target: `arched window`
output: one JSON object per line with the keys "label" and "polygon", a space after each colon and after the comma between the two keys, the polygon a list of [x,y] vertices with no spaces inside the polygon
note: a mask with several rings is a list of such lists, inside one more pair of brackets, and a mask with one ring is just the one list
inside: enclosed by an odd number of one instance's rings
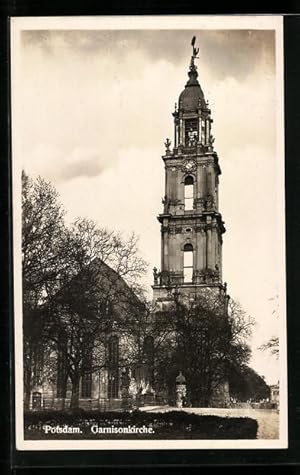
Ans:
{"label": "arched window", "polygon": [[194,188],[194,180],[192,176],[188,175],[185,179],[184,184],[184,196],[185,206],[185,210],[192,210],[193,208]]}
{"label": "arched window", "polygon": [[32,358],[33,362],[33,384],[35,385],[39,385],[41,381],[43,373],[44,353],[43,348],[40,342],[36,342],[36,343],[33,348]]}
{"label": "arched window", "polygon": [[92,356],[91,352],[87,349],[87,351],[85,355],[84,356],[82,363],[85,370],[82,376],[81,385],[81,397],[84,398],[91,398],[92,392]]}
{"label": "arched window", "polygon": [[109,340],[108,350],[108,354],[109,366],[113,367],[117,367],[119,363],[119,340],[117,336],[111,336]]}
{"label": "arched window", "polygon": [[184,247],[184,265],[183,263],[184,269],[184,282],[192,282],[193,278],[193,247],[191,244],[187,243]]}
{"label": "arched window", "polygon": [[108,398],[118,398],[119,388],[119,340],[117,336],[111,336],[108,342]]}
{"label": "arched window", "polygon": [[185,122],[185,145],[188,146],[195,145],[198,139],[198,119],[186,119]]}

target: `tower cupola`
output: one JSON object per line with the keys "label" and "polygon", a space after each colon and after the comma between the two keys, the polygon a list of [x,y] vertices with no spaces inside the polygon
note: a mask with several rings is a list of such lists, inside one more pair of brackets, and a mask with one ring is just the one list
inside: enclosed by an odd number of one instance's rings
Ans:
{"label": "tower cupola", "polygon": [[198,73],[195,61],[198,57],[199,49],[195,47],[195,37],[193,37],[192,44],[192,54],[188,74],[189,77],[184,89],[179,96],[178,109],[176,105],[173,115],[174,119],[174,147],[180,153],[184,153],[184,149],[188,147],[190,152],[192,147],[197,147],[203,151],[212,151],[212,147],[213,139],[211,135],[211,127],[212,121],[211,116],[211,112],[205,99],[203,91],[198,80]]}
{"label": "tower cupola", "polygon": [[191,62],[190,67],[188,73],[189,78],[185,86],[185,88],[180,94],[178,103],[180,111],[189,112],[195,112],[199,109],[199,105],[202,108],[206,108],[206,104],[203,92],[197,78],[198,76],[197,68],[194,62],[194,56],[191,56]]}

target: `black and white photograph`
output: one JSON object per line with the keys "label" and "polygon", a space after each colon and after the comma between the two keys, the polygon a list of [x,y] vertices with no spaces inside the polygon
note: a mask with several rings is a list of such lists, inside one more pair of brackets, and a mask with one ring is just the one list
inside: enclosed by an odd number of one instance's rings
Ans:
{"label": "black and white photograph", "polygon": [[14,292],[16,423],[17,450],[215,449],[287,448],[287,385],[283,85],[283,33],[281,16],[193,16],[22,17],[11,18],[11,66]]}

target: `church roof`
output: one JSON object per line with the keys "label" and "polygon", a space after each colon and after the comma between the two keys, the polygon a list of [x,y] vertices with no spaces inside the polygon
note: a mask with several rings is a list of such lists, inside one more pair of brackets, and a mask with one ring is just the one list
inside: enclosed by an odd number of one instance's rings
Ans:
{"label": "church roof", "polygon": [[185,88],[181,93],[179,97],[179,110],[186,111],[184,112],[191,111],[196,111],[199,106],[202,108],[206,108],[205,98],[202,90],[197,78],[198,76],[197,68],[192,60],[188,74],[189,78],[185,86]]}
{"label": "church roof", "polygon": [[[126,306],[133,305],[137,308],[144,309],[144,303],[140,300],[138,296],[121,275],[100,258],[96,257],[90,261],[90,263],[82,267],[78,273],[72,276],[68,282],[56,293],[55,298],[59,300],[62,304],[65,300],[66,293],[70,296],[82,293],[82,297],[90,292],[94,296],[94,300],[100,297],[105,300],[109,300],[114,305],[119,308]],[[87,286],[84,282],[88,282]]]}

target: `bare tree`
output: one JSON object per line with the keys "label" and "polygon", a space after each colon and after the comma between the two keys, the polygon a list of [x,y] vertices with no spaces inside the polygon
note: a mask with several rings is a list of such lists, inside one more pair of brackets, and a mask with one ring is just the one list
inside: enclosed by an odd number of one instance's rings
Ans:
{"label": "bare tree", "polygon": [[250,356],[250,351],[247,341],[254,321],[244,313],[238,304],[232,302],[227,307],[227,299],[223,294],[206,289],[194,299],[179,297],[175,297],[164,317],[167,326],[174,326],[164,341],[163,350],[160,354],[158,364],[162,379],[169,388],[173,388],[176,374],[181,369],[186,377],[192,404],[209,405],[213,393],[216,388],[227,380],[230,365],[241,365],[247,362]]}
{"label": "bare tree", "polygon": [[[277,360],[279,357],[279,337],[275,335],[273,335],[269,338],[270,339],[258,347],[259,350],[264,351],[270,352],[271,355],[276,357]],[[279,310],[278,295],[275,295],[275,297],[271,297],[269,300],[273,302],[273,307],[272,314],[277,320],[279,315]]]}
{"label": "bare tree", "polygon": [[259,349],[263,351],[270,351],[271,355],[275,356],[277,360],[279,356],[279,337],[273,336],[268,340],[268,341],[260,346]]}
{"label": "bare tree", "polygon": [[25,408],[29,405],[30,392],[34,383],[38,383],[42,373],[40,371],[43,355],[42,343],[41,339],[43,335],[41,313],[41,308],[51,294],[55,293],[58,288],[58,278],[61,269],[62,239],[64,232],[64,210],[58,200],[58,194],[52,185],[40,177],[35,180],[31,179],[23,170],[22,175],[22,267],[23,289],[23,324],[24,346],[24,375],[25,397]]}
{"label": "bare tree", "polygon": [[[139,283],[141,275],[145,272],[146,264],[138,255],[137,239],[134,234],[125,240],[120,234],[98,227],[93,221],[86,219],[78,219],[68,228],[64,222],[64,211],[58,200],[58,193],[52,185],[40,177],[34,181],[23,172],[22,179],[22,235],[24,356],[25,405],[28,409],[31,390],[36,383],[41,384],[45,376],[53,378],[57,367],[63,363],[64,378],[70,378],[72,385],[72,407],[76,407],[78,403],[80,378],[106,364],[106,348],[108,335],[125,329],[125,320],[133,320],[132,315],[138,313],[141,319],[141,306],[138,296],[143,294]],[[129,358],[129,349],[122,359]],[[48,357],[55,352],[58,358]]]}
{"label": "bare tree", "polygon": [[[138,311],[142,312],[141,305],[136,293],[139,287],[138,282],[141,276],[145,271],[145,263],[137,254],[137,238],[133,235],[128,239],[122,239],[120,235],[97,227],[95,223],[86,219],[79,219],[65,232],[65,262],[61,276],[61,288],[51,299],[47,307],[47,336],[63,357],[66,370],[66,377],[70,378],[72,386],[71,409],[77,408],[79,403],[79,387],[81,378],[88,373],[92,373],[107,365],[107,344],[109,336],[113,334],[120,334],[124,336],[128,331],[126,324]],[[130,345],[122,355],[123,361],[130,360]]]}

